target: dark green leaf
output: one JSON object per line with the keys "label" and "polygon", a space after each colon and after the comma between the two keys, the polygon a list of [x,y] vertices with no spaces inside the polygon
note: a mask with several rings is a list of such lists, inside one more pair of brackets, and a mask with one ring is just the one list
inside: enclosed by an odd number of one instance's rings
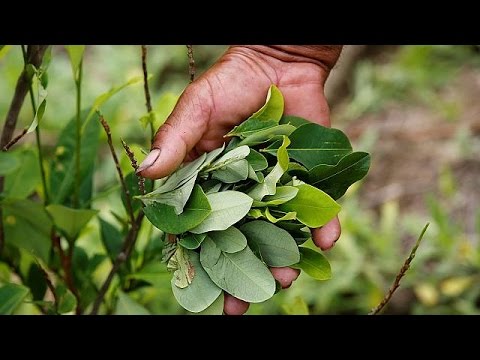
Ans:
{"label": "dark green leaf", "polygon": [[208,233],[208,237],[212,240],[221,251],[228,253],[234,253],[243,250],[247,245],[247,240],[242,232],[234,227],[232,226],[222,231],[213,231]]}
{"label": "dark green leaf", "polygon": [[265,157],[260,153],[253,149],[250,149],[250,152],[246,158],[246,159],[255,171],[261,171],[267,168],[268,167],[268,163]]}
{"label": "dark green leaf", "polygon": [[279,210],[286,212],[297,212],[297,219],[304,224],[312,228],[323,226],[337,215],[341,208],[341,206],[337,203],[328,195],[322,191],[308,184],[297,185],[299,191],[295,198],[283,204],[279,205]]}
{"label": "dark green leaf", "polygon": [[150,283],[153,287],[160,288],[164,288],[170,280],[171,276],[171,272],[167,271],[165,264],[156,261],[148,264],[142,268],[139,272],[132,274],[128,275],[128,278],[144,281]]}
{"label": "dark green leaf", "polygon": [[72,312],[75,308],[77,306],[77,302],[75,297],[69,289],[63,284],[56,285],[55,291],[58,299],[57,308],[58,313],[62,314]]}
{"label": "dark green leaf", "polygon": [[55,204],[51,204],[46,207],[46,211],[50,214],[55,224],[59,229],[63,230],[67,237],[72,240],[76,238],[79,233],[83,228],[90,220],[94,216],[98,213],[98,210],[94,210],[76,209],[69,208],[62,205]]}
{"label": "dark green leaf", "polygon": [[2,204],[4,211],[4,217],[5,235],[6,243],[16,247],[22,248],[26,250],[43,261],[44,263],[48,263],[51,245],[51,235],[52,223],[42,204],[27,200],[15,200],[5,200]]}
{"label": "dark green leaf", "polygon": [[21,285],[13,284],[14,283],[9,283],[0,287],[0,315],[11,315],[19,305],[23,302],[25,298],[29,293],[29,289]]}
{"label": "dark green leaf", "polygon": [[20,167],[21,163],[18,158],[17,154],[15,153],[3,152],[4,151],[0,152],[0,176],[8,175]]}
{"label": "dark green leaf", "polygon": [[201,266],[198,253],[189,250],[185,250],[188,254],[190,260],[195,272],[195,275],[190,285],[184,288],[180,288],[175,285],[175,280],[172,278],[171,284],[173,293],[179,304],[187,310],[193,312],[197,313],[206,309],[219,297],[222,292],[220,288],[214,284],[205,271]]}
{"label": "dark green leaf", "polygon": [[182,214],[176,215],[173,207],[163,204],[155,203],[144,208],[143,211],[152,224],[164,232],[172,234],[180,234],[189,230],[200,224],[208,217],[212,210],[208,200],[200,186],[196,185],[189,200],[186,205]]}
{"label": "dark green leaf", "polygon": [[212,281],[218,286],[230,294],[242,300],[254,303],[262,302],[272,297],[275,291],[275,281],[272,275],[268,269],[253,253],[248,246],[241,251],[231,254],[222,252],[215,244],[212,240],[207,237],[202,244],[200,255],[200,262]]}
{"label": "dark green leaf", "polygon": [[302,270],[310,276],[317,280],[327,280],[331,278],[331,268],[329,263],[327,259],[320,253],[311,249],[303,247],[300,247],[300,262],[290,267]]}
{"label": "dark green leaf", "polygon": [[27,277],[24,282],[24,285],[28,286],[32,295],[33,301],[39,300],[43,300],[47,287],[47,282],[46,284],[45,276],[41,268],[33,261],[29,268]]}
{"label": "dark green leaf", "polygon": [[189,233],[178,241],[178,244],[187,249],[193,250],[198,248],[206,237],[206,234],[191,234]]}
{"label": "dark green leaf", "polygon": [[[51,194],[52,198],[52,203],[62,204],[68,206],[72,205],[71,199],[74,193],[75,178],[76,174],[75,165],[76,131],[76,120],[74,117],[67,125],[59,136],[59,140],[55,152],[55,157],[52,162],[50,181],[50,189],[54,189]],[[90,202],[93,183],[93,172],[99,141],[100,128],[99,121],[92,121],[87,124],[81,137],[80,170],[80,187],[84,190],[80,192],[80,204],[82,207]],[[87,112],[82,110],[81,118],[84,119]]]}
{"label": "dark green leaf", "polygon": [[334,165],[319,165],[313,168],[309,172],[309,183],[330,195],[333,199],[337,199],[344,195],[349,186],[363,178],[368,172],[370,165],[370,154],[363,152],[354,152],[347,155],[340,160],[338,164]]}
{"label": "dark green leaf", "polygon": [[241,232],[245,235],[251,248],[258,250],[260,257],[267,265],[276,267],[287,266],[297,263],[300,259],[299,251],[296,243],[292,236],[287,231],[267,222],[259,220],[255,220],[247,223],[240,227]]}
{"label": "dark green leaf", "polygon": [[101,239],[104,246],[111,260],[114,261],[121,250],[123,242],[123,237],[119,230],[109,223],[101,218],[99,218],[101,234]]}
{"label": "dark green leaf", "polygon": [[[342,131],[325,127],[314,123],[310,123],[301,126],[291,133],[289,137],[291,141],[288,151],[289,157],[299,162],[309,169],[321,164],[336,165],[342,157],[352,152],[352,147],[347,137]],[[264,151],[274,155],[282,142],[277,141],[267,147]]]}
{"label": "dark green leaf", "polygon": [[303,125],[308,124],[311,122],[303,118],[294,116],[285,116],[284,114],[280,120],[279,124],[289,124],[294,126],[297,128]]}
{"label": "dark green leaf", "polygon": [[[132,171],[125,176],[125,182],[130,194],[132,207],[135,214],[142,206],[141,201],[134,197],[141,195],[139,187],[139,183],[137,175]],[[145,186],[146,190],[151,188],[152,180],[148,179],[145,179]],[[121,191],[121,198],[124,205],[125,209],[127,209],[126,200],[124,191]]]}
{"label": "dark green leaf", "polygon": [[26,149],[15,153],[20,161],[20,165],[17,169],[5,177],[5,193],[7,197],[22,199],[27,197],[34,191],[36,187],[41,181],[39,164],[37,159],[36,152],[30,149]]}

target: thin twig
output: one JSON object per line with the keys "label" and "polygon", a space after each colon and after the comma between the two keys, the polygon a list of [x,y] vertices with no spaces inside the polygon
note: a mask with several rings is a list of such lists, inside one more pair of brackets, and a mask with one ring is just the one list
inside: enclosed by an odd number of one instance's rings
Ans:
{"label": "thin twig", "polygon": [[[143,72],[144,90],[145,95],[147,112],[151,117],[152,111],[151,99],[148,81],[147,58],[147,49],[146,45],[141,45],[142,55],[142,68]],[[150,120],[151,140],[152,142],[155,132],[154,125]]]}
{"label": "thin twig", "polygon": [[6,152],[7,151],[20,140],[27,134],[28,128],[29,127],[25,127],[20,134],[15,137],[7,144],[3,147],[2,151]]}
{"label": "thin twig", "polygon": [[[135,174],[138,169],[138,164],[134,154],[126,143],[122,138],[121,140],[122,144],[125,150],[133,168],[135,170]],[[138,183],[139,189],[142,195],[145,194],[145,180],[142,176],[138,176]]]}
{"label": "thin twig", "polygon": [[124,193],[126,198],[126,204],[127,210],[132,226],[134,226],[135,218],[133,208],[131,202],[131,198],[130,193],[126,184],[123,173],[121,169],[119,161],[114,148],[110,128],[107,122],[104,118],[103,115],[99,114],[99,119],[106,133],[107,137],[108,144],[113,158],[117,171],[122,187]]}
{"label": "thin twig", "polygon": [[139,228],[144,216],[144,212],[140,212],[135,220],[134,225],[132,226],[127,234],[123,243],[122,249],[117,256],[111,269],[105,281],[101,287],[96,298],[93,306],[90,315],[96,315],[105,296],[110,286],[115,274],[117,273],[121,265],[128,259],[135,244],[137,237]]}
{"label": "thin twig", "polygon": [[187,49],[187,53],[189,61],[189,66],[190,82],[191,84],[194,80],[195,78],[196,69],[193,51],[193,46],[191,45],[186,45]]}
{"label": "thin twig", "polygon": [[373,309],[371,311],[368,315],[375,315],[379,313],[391,299],[394,293],[400,285],[401,278],[402,279],[410,267],[410,265],[414,258],[417,250],[420,244],[429,225],[428,222],[423,229],[415,244],[410,253],[408,258],[405,261],[402,267],[396,277],[394,282],[390,288],[388,292],[379,304]]}
{"label": "thin twig", "polygon": [[83,74],[83,58],[79,64],[78,70],[78,74],[74,74],[75,79],[76,95],[76,136],[75,159],[75,182],[73,203],[75,208],[79,206],[80,181],[81,143],[81,89]]}
{"label": "thin twig", "polygon": [[[130,195],[123,176],[117,156],[113,147],[110,128],[108,124],[101,114],[100,116],[100,120],[104,128],[107,135],[107,139],[120,179],[124,193],[126,198],[127,208],[131,221],[131,226],[124,240],[122,249],[117,256],[109,273],[105,281],[101,287],[92,308],[91,315],[96,315],[116,273],[117,273],[121,265],[128,259],[135,244],[140,226],[144,216],[143,212],[139,213],[135,219],[133,210]],[[122,144],[126,145],[122,140]]]}
{"label": "thin twig", "polygon": [[[3,128],[0,140],[0,149],[3,149],[12,139],[16,126],[19,114],[29,89],[29,84],[31,80],[31,76],[29,76],[25,68],[24,68],[17,81],[14,93],[6,118]],[[27,53],[28,63],[37,67],[42,63],[43,57],[48,45],[32,45],[28,47]],[[0,206],[0,253],[2,252],[4,244],[4,236],[5,238],[3,223],[3,211]],[[2,193],[4,189],[4,179],[3,175],[0,179],[0,193]]]}

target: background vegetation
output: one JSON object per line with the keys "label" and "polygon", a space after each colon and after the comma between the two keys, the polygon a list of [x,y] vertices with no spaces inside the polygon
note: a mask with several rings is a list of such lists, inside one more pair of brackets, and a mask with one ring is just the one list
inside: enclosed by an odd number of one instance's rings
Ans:
{"label": "background vegetation", "polygon": [[[329,80],[326,96],[331,99],[333,127],[341,128],[353,140],[354,148],[372,152],[372,168],[366,180],[349,191],[342,201],[342,237],[333,250],[325,254],[332,263],[333,280],[319,282],[302,275],[289,290],[281,292],[265,303],[252,305],[247,314],[365,314],[380,301],[407,256],[409,248],[427,221],[431,224],[411,269],[387,309],[387,313],[416,314],[480,314],[480,129],[480,57],[476,46],[358,46],[347,48]],[[2,174],[6,174],[6,187],[2,195],[3,221],[10,229],[5,250],[0,257],[0,311],[18,314],[38,314],[44,312],[75,313],[76,295],[69,291],[58,256],[49,243],[50,235],[42,223],[44,195],[38,163],[35,136],[31,132],[10,150],[19,160],[14,166],[4,158],[0,160]],[[94,153],[95,169],[91,199],[83,207],[99,210],[76,236],[72,247],[73,281],[82,309],[88,313],[120,245],[112,239],[121,239],[127,228],[127,214],[122,203],[120,187],[104,133],[100,132],[99,148]],[[184,312],[174,299],[170,287],[170,276],[161,260],[160,234],[144,221],[131,260],[122,266],[99,313],[175,314]],[[76,95],[70,62],[64,47],[54,45],[48,73],[48,94],[46,111],[41,123],[42,146],[47,179],[51,177],[52,162],[58,164],[60,133],[76,113]],[[89,110],[99,95],[143,73],[140,46],[87,46],[83,64],[82,108]],[[131,173],[130,163],[121,146],[120,137],[130,144],[140,162],[144,156],[141,149],[148,149],[151,128],[142,125],[146,112],[142,81],[123,89],[100,108],[110,125],[116,150],[125,174]],[[181,91],[189,83],[188,62],[185,46],[149,46],[148,65],[153,108],[157,126],[167,116]],[[18,77],[24,67],[21,47],[6,47],[0,49],[0,120],[4,121]],[[225,46],[194,46],[197,74],[207,69],[224,50]],[[27,96],[16,129],[22,129],[32,123],[33,113]],[[18,295],[16,299],[1,303],[13,291]],[[46,279],[51,279],[56,289],[53,296]],[[68,235],[63,237],[62,244],[66,249]]]}

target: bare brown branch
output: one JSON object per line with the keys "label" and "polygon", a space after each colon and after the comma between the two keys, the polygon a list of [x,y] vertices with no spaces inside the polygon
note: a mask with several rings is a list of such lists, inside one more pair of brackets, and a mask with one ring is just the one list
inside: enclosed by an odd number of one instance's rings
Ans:
{"label": "bare brown branch", "polygon": [[391,299],[396,290],[400,286],[400,282],[402,278],[403,278],[410,267],[410,265],[414,258],[417,250],[420,244],[429,225],[428,222],[423,229],[415,244],[410,253],[408,258],[405,261],[402,267],[396,277],[395,280],[387,293],[380,303],[373,309],[371,311],[368,315],[375,315],[379,313],[387,304]]}
{"label": "bare brown branch", "polygon": [[29,127],[25,127],[20,134],[15,137],[6,144],[2,149],[3,151],[7,151],[20,140],[27,134],[28,128]]}
{"label": "bare brown branch", "polygon": [[191,45],[186,45],[187,49],[187,53],[189,61],[189,65],[190,83],[192,83],[193,82],[195,78],[196,68],[195,63],[193,50],[193,46]]}
{"label": "bare brown branch", "polygon": [[[134,154],[126,143],[122,138],[121,140],[122,144],[130,161],[133,168],[135,172],[135,174],[138,169],[138,164],[135,158]],[[139,189],[142,195],[145,194],[145,178],[138,176],[138,183]]]}

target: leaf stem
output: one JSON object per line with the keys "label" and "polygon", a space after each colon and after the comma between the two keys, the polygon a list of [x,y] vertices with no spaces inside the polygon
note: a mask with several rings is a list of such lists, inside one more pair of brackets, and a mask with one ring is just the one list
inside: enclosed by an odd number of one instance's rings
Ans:
{"label": "leaf stem", "polygon": [[[149,116],[152,116],[152,109],[150,93],[148,81],[147,58],[147,49],[146,45],[141,45],[142,55],[142,68],[143,72],[144,90],[145,95],[147,112],[148,112]],[[154,137],[155,133],[154,125],[152,121],[150,121],[151,138],[151,142],[153,142]]]}

